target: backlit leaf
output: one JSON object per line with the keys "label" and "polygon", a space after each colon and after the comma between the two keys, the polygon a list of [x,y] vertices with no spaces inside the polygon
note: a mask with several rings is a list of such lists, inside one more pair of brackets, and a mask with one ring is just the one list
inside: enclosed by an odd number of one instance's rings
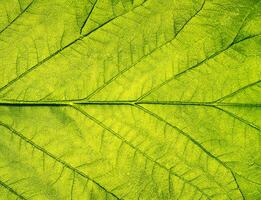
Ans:
{"label": "backlit leaf", "polygon": [[48,0],[1,0],[0,5],[0,200],[26,199],[39,200],[128,199],[132,200],[141,199],[166,199],[189,200],[210,199],[218,200],[261,199],[261,36],[261,2],[257,0]]}

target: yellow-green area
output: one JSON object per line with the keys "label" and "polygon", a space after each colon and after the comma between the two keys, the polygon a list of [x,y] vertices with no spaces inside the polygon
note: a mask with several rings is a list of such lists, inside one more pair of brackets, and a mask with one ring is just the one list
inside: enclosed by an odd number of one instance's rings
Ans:
{"label": "yellow-green area", "polygon": [[261,200],[261,194],[261,1],[257,0],[0,0],[0,200],[110,200],[115,199],[138,200]]}

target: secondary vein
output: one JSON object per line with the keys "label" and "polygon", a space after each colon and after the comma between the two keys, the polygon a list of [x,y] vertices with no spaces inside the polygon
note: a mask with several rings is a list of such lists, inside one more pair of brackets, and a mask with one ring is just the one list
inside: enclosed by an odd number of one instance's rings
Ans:
{"label": "secondary vein", "polygon": [[118,197],[113,193],[101,185],[93,179],[86,174],[75,168],[68,163],[57,157],[42,147],[32,141],[7,124],[4,123],[0,121],[0,126],[4,127],[10,131],[15,135],[20,138],[24,141],[32,146],[39,151],[58,162],[63,166],[86,179],[90,180],[91,181],[104,191],[110,194],[116,198],[117,199],[121,199]]}
{"label": "secondary vein", "polygon": [[[120,17],[121,17],[131,11],[131,10],[114,17],[100,25],[91,31],[85,34],[81,35],[77,38],[72,41],[66,45],[62,47],[39,62],[27,70],[22,73],[18,76],[10,81],[6,84],[0,88],[0,93],[12,85],[16,82],[21,79],[28,74],[35,70],[43,64],[59,54],[77,42],[87,37],[99,29],[103,27],[112,21]],[[140,5],[134,7],[133,9],[135,9],[144,4],[140,4]]]}
{"label": "secondary vein", "polygon": [[12,188],[7,184],[4,182],[0,180],[0,186],[4,187],[6,189],[10,192],[18,197],[23,200],[27,200],[24,196],[20,194]]}
{"label": "secondary vein", "polygon": [[29,8],[33,4],[34,0],[32,0],[27,6],[26,8],[19,13],[19,15],[18,15],[7,25],[0,31],[0,34],[4,32],[6,30],[16,21],[17,21],[17,19],[21,17]]}

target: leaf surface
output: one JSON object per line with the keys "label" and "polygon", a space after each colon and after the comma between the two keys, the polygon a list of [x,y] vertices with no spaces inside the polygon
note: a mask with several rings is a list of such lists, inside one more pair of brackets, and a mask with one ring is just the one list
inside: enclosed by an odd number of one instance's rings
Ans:
{"label": "leaf surface", "polygon": [[261,16],[261,2],[257,0],[188,0],[180,1],[168,0],[164,1],[152,0],[55,0],[51,1],[29,0],[7,0],[0,3],[0,195],[0,199],[30,199],[41,200],[54,199],[180,199],[187,200],[205,199],[252,200],[261,198],[261,89]]}

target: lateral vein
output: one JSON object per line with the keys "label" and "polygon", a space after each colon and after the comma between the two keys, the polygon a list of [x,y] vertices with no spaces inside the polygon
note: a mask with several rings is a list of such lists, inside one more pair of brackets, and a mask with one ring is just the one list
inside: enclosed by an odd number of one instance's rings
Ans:
{"label": "lateral vein", "polygon": [[17,19],[21,17],[29,8],[33,4],[34,0],[32,0],[27,6],[27,7],[18,14],[11,22],[0,31],[0,34],[4,32],[6,30],[16,21],[17,21]]}
{"label": "lateral vein", "polygon": [[113,193],[108,190],[93,179],[86,174],[75,168],[68,163],[59,158],[52,154],[42,147],[38,145],[26,137],[22,134],[17,131],[13,128],[6,124],[0,121],[0,125],[3,127],[4,127],[10,131],[18,137],[35,148],[39,151],[43,153],[49,157],[53,159],[59,163],[63,166],[75,173],[79,174],[82,177],[91,181],[103,190],[108,193],[115,197],[115,198],[120,199],[119,197],[118,197]]}
{"label": "lateral vein", "polygon": [[24,196],[20,194],[12,188],[7,184],[0,180],[0,186],[4,187],[6,189],[10,192],[18,197],[23,200],[27,200]]}
{"label": "lateral vein", "polygon": [[[0,88],[0,93],[12,85],[16,82],[21,79],[25,76],[29,74],[33,71],[35,70],[43,64],[59,54],[77,42],[87,37],[99,29],[103,27],[112,21],[130,12],[131,10],[114,17],[100,25],[91,31],[83,35],[81,35],[77,38],[72,41],[66,45],[62,47],[39,62],[27,70],[22,73],[18,76],[10,81],[6,84]],[[140,6],[142,6],[142,4],[139,5],[134,7],[133,9],[135,9]]]}

